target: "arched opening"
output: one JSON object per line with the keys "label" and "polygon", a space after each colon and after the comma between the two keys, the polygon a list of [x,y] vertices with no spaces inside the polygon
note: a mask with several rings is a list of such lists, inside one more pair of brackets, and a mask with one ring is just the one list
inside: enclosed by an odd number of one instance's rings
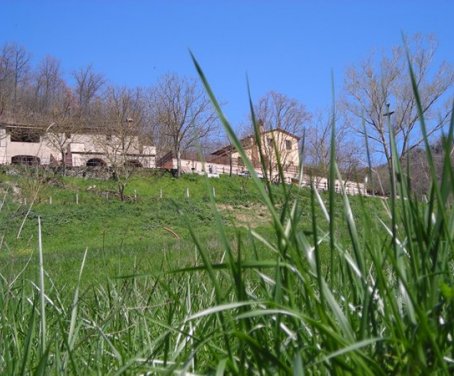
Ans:
{"label": "arched opening", "polygon": [[137,168],[141,168],[143,167],[142,163],[137,160],[129,160],[125,162],[125,167]]}
{"label": "arched opening", "polygon": [[40,158],[39,158],[35,156],[25,155],[17,155],[12,157],[11,163],[14,164],[18,164],[31,166],[35,166],[40,165]]}
{"label": "arched opening", "polygon": [[106,165],[106,164],[102,159],[98,158],[91,158],[93,159],[89,159],[86,163],[86,166],[89,167],[105,167]]}

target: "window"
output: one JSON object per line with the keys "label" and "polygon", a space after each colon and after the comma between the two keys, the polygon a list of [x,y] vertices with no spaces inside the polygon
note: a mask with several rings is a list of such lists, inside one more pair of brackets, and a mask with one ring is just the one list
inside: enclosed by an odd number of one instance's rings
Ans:
{"label": "window", "polygon": [[96,158],[92,158],[94,159],[90,159],[86,162],[86,166],[89,167],[105,167],[106,165],[106,164],[102,159]]}
{"label": "window", "polygon": [[106,140],[109,141],[113,140],[112,139],[112,135],[111,134],[107,134],[106,136]]}
{"label": "window", "polygon": [[292,150],[292,141],[290,140],[286,140],[285,142],[286,146],[286,150]]}
{"label": "window", "polygon": [[273,146],[273,139],[271,138],[267,138],[267,145],[271,147]]}
{"label": "window", "polygon": [[137,160],[129,160],[125,162],[125,167],[138,168],[139,168],[143,167],[141,162]]}
{"label": "window", "polygon": [[17,128],[19,129],[12,129],[10,130],[11,138],[11,142],[15,142],[34,143],[39,143],[40,141],[40,135],[38,132],[28,129],[23,129]]}
{"label": "window", "polygon": [[71,137],[71,133],[67,132],[65,132],[65,135],[66,139],[70,139]]}
{"label": "window", "polygon": [[17,155],[12,157],[11,162],[13,164],[19,164],[33,166],[40,165],[40,158],[36,157],[37,156],[23,155]]}

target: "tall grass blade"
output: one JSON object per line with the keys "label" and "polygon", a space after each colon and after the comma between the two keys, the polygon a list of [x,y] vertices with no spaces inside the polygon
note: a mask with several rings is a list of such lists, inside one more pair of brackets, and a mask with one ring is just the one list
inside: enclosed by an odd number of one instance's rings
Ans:
{"label": "tall grass blade", "polygon": [[269,196],[265,190],[263,185],[258,177],[254,167],[244,151],[244,149],[230,124],[225,117],[221,108],[201,68],[193,54],[191,52],[191,57],[199,76],[212,103],[215,109],[217,114],[223,125],[231,142],[240,155],[251,175],[253,181],[270,213],[274,224],[281,235],[283,232],[282,224],[280,222],[279,217]]}
{"label": "tall grass blade", "polygon": [[31,350],[32,346],[33,337],[35,321],[36,298],[34,297],[31,311],[30,316],[28,323],[28,327],[27,334],[25,340],[22,358],[22,362],[21,367],[19,374],[23,376],[27,374],[27,363],[30,357]]}
{"label": "tall grass blade", "polygon": [[40,306],[41,310],[40,325],[40,331],[41,333],[40,340],[41,356],[43,356],[46,348],[47,348],[46,343],[47,338],[46,327],[46,305],[45,301],[46,297],[45,295],[44,274],[43,254],[42,239],[41,219],[42,218],[38,217],[38,244],[39,266],[39,278],[40,300],[41,304]]}
{"label": "tall grass blade", "polygon": [[68,340],[69,352],[73,349],[76,337],[75,332],[77,321],[78,314],[79,298],[79,293],[82,274],[84,268],[88,250],[86,247],[83,257],[79,272],[77,284],[75,289],[72,307],[70,324],[68,336]]}
{"label": "tall grass blade", "polygon": [[329,192],[329,218],[331,219],[329,223],[330,243],[330,271],[328,276],[330,280],[335,273],[335,261],[334,257],[335,251],[335,231],[334,227],[335,225],[334,221],[335,205],[335,192],[336,170],[336,144],[335,140],[336,134],[335,123],[336,115],[334,83],[334,77],[333,72],[331,77],[332,93],[332,102],[331,117],[330,124],[331,122],[330,155],[329,178],[328,186]]}

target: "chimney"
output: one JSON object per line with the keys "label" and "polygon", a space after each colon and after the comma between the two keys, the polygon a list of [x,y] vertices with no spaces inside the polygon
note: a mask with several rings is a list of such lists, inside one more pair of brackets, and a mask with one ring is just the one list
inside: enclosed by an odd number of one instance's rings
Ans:
{"label": "chimney", "polygon": [[258,119],[257,122],[257,124],[259,131],[260,134],[263,134],[265,131],[264,123],[262,119]]}

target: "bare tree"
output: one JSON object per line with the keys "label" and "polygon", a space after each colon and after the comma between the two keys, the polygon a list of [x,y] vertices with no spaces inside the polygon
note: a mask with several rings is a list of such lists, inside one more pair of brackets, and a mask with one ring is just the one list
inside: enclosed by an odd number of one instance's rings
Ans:
{"label": "bare tree", "polygon": [[12,64],[13,66],[12,60],[11,51],[8,45],[5,45],[2,49],[0,57],[0,116],[5,117],[10,103],[10,97],[12,77]]}
{"label": "bare tree", "polygon": [[[311,115],[300,102],[283,94],[277,92],[271,91],[259,100],[255,106],[255,111],[256,117],[260,123],[261,133],[274,130],[279,130],[299,138],[303,135],[305,124],[311,119]],[[294,159],[292,153],[289,151],[288,138],[284,137],[277,137],[275,132],[270,132],[269,137],[265,137],[262,146],[265,156],[267,168],[267,175],[272,178],[273,174],[277,175],[277,154],[284,170],[288,169]],[[298,153],[298,146],[292,146],[294,152]],[[299,166],[292,166],[296,169]]]}
{"label": "bare tree", "polygon": [[87,122],[91,115],[93,115],[93,103],[99,95],[101,90],[106,82],[103,75],[94,71],[91,65],[88,65],[87,67],[74,71],[73,76],[75,83],[74,92],[77,105],[77,115],[80,122]]}
{"label": "bare tree", "polygon": [[24,84],[28,77],[29,71],[30,69],[29,64],[30,56],[28,52],[24,48],[14,45],[13,48],[14,75],[13,105],[13,111],[15,114],[17,105],[18,97],[18,92],[20,85]]}
{"label": "bare tree", "polygon": [[270,91],[261,98],[259,100],[254,109],[256,114],[256,117],[262,121],[265,130],[279,129],[284,130],[297,136],[301,136],[304,128],[304,124],[311,119],[311,115],[300,102],[281,93]]}
{"label": "bare tree", "polygon": [[174,74],[170,74],[162,77],[153,92],[153,103],[154,107],[153,120],[154,124],[158,125],[162,135],[167,139],[177,160],[177,176],[181,176],[181,153],[195,146],[203,139],[208,136],[216,129],[217,123],[217,119],[213,110],[211,103],[204,92],[195,80],[183,78]]}
{"label": "bare tree", "polygon": [[113,178],[117,181],[118,192],[122,201],[125,199],[125,189],[130,178],[135,170],[139,165],[138,160],[131,160],[131,155],[138,154],[136,148],[140,148],[138,136],[143,125],[144,114],[142,92],[138,89],[133,89],[109,87],[107,88],[104,100],[104,121],[102,129],[98,129],[95,141],[96,147],[103,151],[111,169]]}
{"label": "bare tree", "polygon": [[18,102],[20,99],[21,90],[25,85],[29,78],[30,66],[30,55],[25,49],[15,44],[6,44],[2,49],[0,56],[0,116],[7,110],[9,110],[9,116],[15,116],[16,114]]}
{"label": "bare tree", "polygon": [[[316,115],[315,121],[306,129],[304,157],[304,162],[310,166],[319,177],[327,178],[329,174],[330,157],[331,149],[331,134],[332,120],[330,115],[328,116],[328,112],[321,112]],[[359,144],[349,133],[349,126],[346,122],[342,114],[337,114],[335,121],[335,136],[336,162],[343,176],[343,180],[350,180],[354,178],[361,164],[362,151]]]}
{"label": "bare tree", "polygon": [[62,76],[62,72],[60,68],[60,64],[58,60],[51,56],[46,56],[40,64],[36,73],[35,76],[33,88],[34,94],[34,102],[32,106],[35,115],[47,118],[50,115],[55,112],[59,112],[61,103],[61,98],[64,97],[68,90],[68,88]]}
{"label": "bare tree", "polygon": [[76,121],[74,119],[72,112],[75,101],[71,90],[67,87],[65,94],[57,101],[54,104],[52,112],[47,115],[46,120],[48,125],[44,134],[44,139],[52,148],[57,150],[59,154],[58,159],[51,160],[51,164],[59,165],[64,175],[67,164],[66,158],[70,144],[74,142],[78,142],[80,131],[80,124]]}
{"label": "bare tree", "polygon": [[25,120],[33,124],[40,124],[47,125],[44,134],[44,139],[46,143],[58,152],[57,156],[51,156],[51,164],[60,166],[65,172],[66,162],[66,158],[69,144],[74,141],[77,136],[76,125],[73,118],[73,109],[75,106],[75,101],[71,90],[67,85],[63,77],[59,61],[51,56],[47,56],[40,63],[36,72],[32,86],[33,95],[29,104],[29,110],[25,116]]}
{"label": "bare tree", "polygon": [[159,147],[156,152],[157,154],[157,158],[160,158],[173,149],[171,140],[167,135],[167,131],[158,119],[159,112],[157,109],[157,104],[156,87],[148,87],[144,92],[144,112],[143,131],[144,137],[148,138],[153,143],[160,146]]}
{"label": "bare tree", "polygon": [[[356,131],[364,133],[361,122],[365,121],[367,134],[373,152],[383,154],[389,166],[391,162],[391,156],[387,120],[391,122],[391,127],[397,142],[399,157],[410,149],[419,145],[422,141],[420,134],[415,130],[418,119],[416,100],[413,93],[405,49],[401,47],[395,47],[390,54],[383,55],[378,59],[373,55],[359,65],[350,68],[347,72],[345,82],[345,97],[342,104],[352,117],[352,122]],[[442,97],[448,95],[453,86],[454,76],[452,66],[445,62],[440,64],[436,70],[432,67],[437,44],[434,38],[416,35],[408,40],[408,46],[410,53],[410,58],[422,103],[423,111],[429,127],[428,132],[432,134],[442,127],[449,115],[449,111],[436,115],[436,108]],[[389,103],[392,110],[389,110]]]}

